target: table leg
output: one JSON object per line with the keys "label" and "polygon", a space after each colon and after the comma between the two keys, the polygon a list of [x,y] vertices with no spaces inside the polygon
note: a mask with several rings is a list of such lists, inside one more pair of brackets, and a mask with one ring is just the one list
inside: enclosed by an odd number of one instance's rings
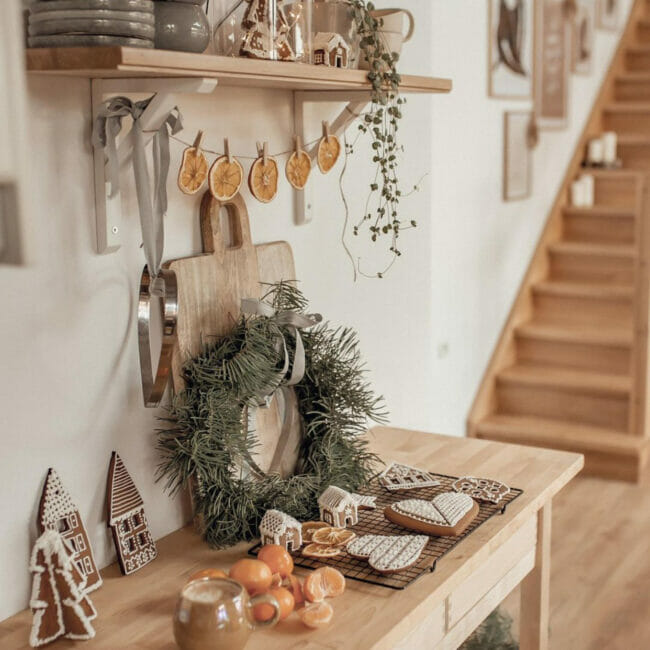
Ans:
{"label": "table leg", "polygon": [[549,614],[550,553],[551,533],[551,503],[549,502],[538,512],[537,525],[537,539],[535,565],[533,569],[522,582],[521,587],[520,644],[520,650],[547,650],[548,646]]}

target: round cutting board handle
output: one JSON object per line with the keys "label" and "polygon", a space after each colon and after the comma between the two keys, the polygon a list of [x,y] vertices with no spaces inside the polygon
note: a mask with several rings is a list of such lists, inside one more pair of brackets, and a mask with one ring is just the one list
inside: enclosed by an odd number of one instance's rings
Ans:
{"label": "round cutting board handle", "polygon": [[[248,213],[246,205],[240,194],[227,201],[221,201],[215,198],[209,190],[203,196],[200,211],[200,217],[203,252],[224,254],[230,251],[253,247]],[[227,247],[221,225],[221,208],[225,208],[228,212],[230,223],[232,246]]]}

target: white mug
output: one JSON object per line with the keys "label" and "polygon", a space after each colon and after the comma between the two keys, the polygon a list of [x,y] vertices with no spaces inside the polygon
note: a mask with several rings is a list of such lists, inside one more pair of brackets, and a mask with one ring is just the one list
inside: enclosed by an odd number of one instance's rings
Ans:
{"label": "white mug", "polygon": [[[370,12],[373,17],[382,21],[380,32],[399,33],[402,37],[402,42],[406,42],[410,40],[413,34],[415,25],[415,20],[413,15],[409,10],[403,9],[384,9],[380,10],[374,10]],[[403,30],[404,22],[403,18],[404,14],[408,19],[409,23],[408,32],[404,35]]]}

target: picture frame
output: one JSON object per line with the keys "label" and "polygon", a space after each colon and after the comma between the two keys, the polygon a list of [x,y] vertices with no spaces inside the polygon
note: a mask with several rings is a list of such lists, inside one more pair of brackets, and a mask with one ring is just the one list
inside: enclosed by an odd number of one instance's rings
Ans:
{"label": "picture frame", "polygon": [[571,27],[565,16],[564,0],[538,0],[535,4],[535,56],[534,79],[534,100],[538,126],[542,129],[561,129],[566,127],[568,122],[569,88],[571,41]]}
{"label": "picture frame", "polygon": [[575,74],[586,75],[591,73],[592,69],[595,36],[596,8],[593,0],[578,0],[576,12],[571,25],[572,34],[571,39],[571,71]]}
{"label": "picture frame", "polygon": [[533,55],[534,33],[534,0],[488,0],[488,95],[494,98],[531,99],[533,95],[533,77],[534,59]]}
{"label": "picture frame", "polygon": [[597,0],[597,9],[598,19],[597,23],[599,28],[612,31],[617,29],[618,27],[620,4],[619,0]]}
{"label": "picture frame", "polygon": [[532,195],[532,152],[528,143],[528,129],[533,116],[532,111],[505,111],[504,115],[503,128],[504,135],[503,156],[503,201],[525,200]]}

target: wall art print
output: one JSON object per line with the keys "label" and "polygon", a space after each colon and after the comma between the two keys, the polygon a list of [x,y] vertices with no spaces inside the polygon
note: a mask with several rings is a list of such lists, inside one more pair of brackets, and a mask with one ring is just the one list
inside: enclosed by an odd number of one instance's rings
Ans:
{"label": "wall art print", "polygon": [[504,112],[504,128],[503,199],[507,201],[520,200],[530,197],[532,189],[532,157],[531,150],[528,144],[528,130],[532,115],[529,111]]}
{"label": "wall art print", "polygon": [[573,19],[572,26],[572,49],[571,68],[573,73],[578,74],[590,74],[592,69],[593,53],[595,38],[595,5],[593,0],[578,0],[576,13]]}
{"label": "wall art print", "polygon": [[618,24],[620,4],[619,0],[596,0],[598,5],[598,27],[602,29],[615,30],[618,28]]}
{"label": "wall art print", "polygon": [[567,127],[568,107],[570,48],[570,25],[565,16],[564,0],[537,0],[536,5],[535,28],[535,109],[539,127],[550,129]]}
{"label": "wall art print", "polygon": [[533,73],[534,0],[489,0],[489,67],[488,71],[489,93],[490,97],[528,99],[532,98]]}

